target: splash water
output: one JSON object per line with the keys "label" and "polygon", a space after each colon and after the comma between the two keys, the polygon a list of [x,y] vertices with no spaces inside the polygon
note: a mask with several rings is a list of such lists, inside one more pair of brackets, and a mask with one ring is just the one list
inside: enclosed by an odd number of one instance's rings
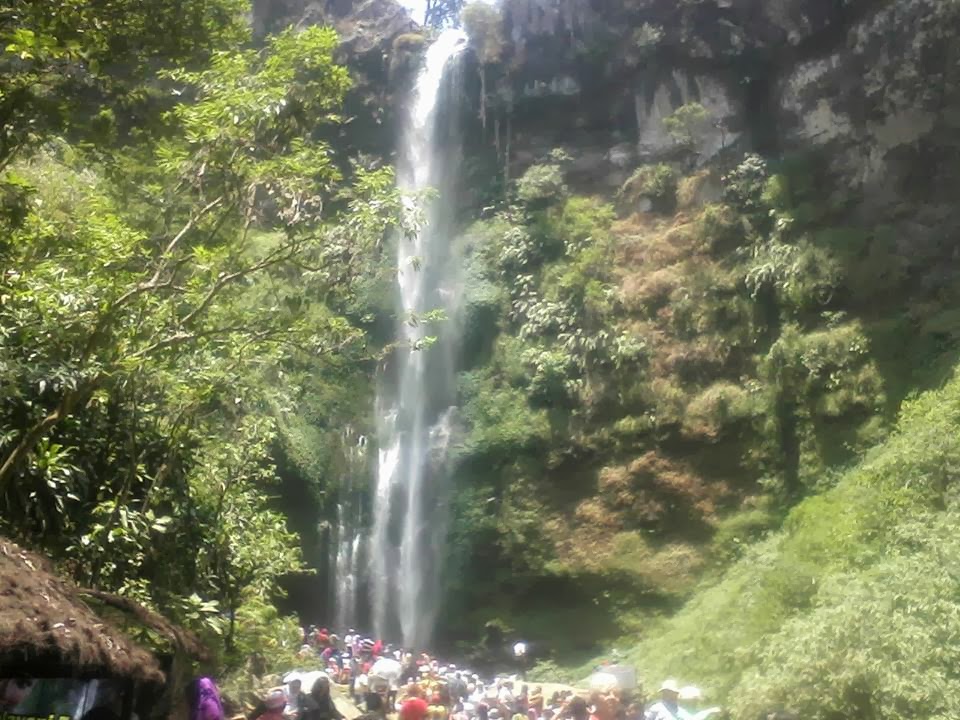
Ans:
{"label": "splash water", "polygon": [[446,526],[445,457],[453,416],[454,337],[451,328],[440,329],[436,343],[426,343],[428,335],[438,332],[418,321],[427,311],[444,308],[451,317],[456,299],[456,270],[451,268],[449,248],[453,217],[451,211],[457,149],[451,147],[451,132],[443,125],[443,97],[453,96],[456,74],[452,62],[465,48],[466,36],[459,30],[445,30],[426,53],[425,62],[416,84],[401,146],[399,183],[403,189],[416,193],[432,187],[439,192],[424,208],[424,224],[415,238],[398,240],[399,347],[384,372],[378,403],[380,444],[370,546],[370,576],[374,627],[380,637],[400,637],[407,647],[423,647],[429,642],[439,608],[439,577]]}

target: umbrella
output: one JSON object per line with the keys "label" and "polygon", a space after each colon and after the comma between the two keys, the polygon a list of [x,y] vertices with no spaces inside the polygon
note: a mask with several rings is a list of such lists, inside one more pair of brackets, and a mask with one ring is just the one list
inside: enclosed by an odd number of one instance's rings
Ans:
{"label": "umbrella", "polygon": [[399,678],[402,672],[402,668],[401,663],[391,658],[380,657],[373,665],[370,669],[370,674],[379,676],[386,679],[395,680]]}
{"label": "umbrella", "polygon": [[283,677],[284,684],[288,684],[294,680],[299,679],[301,682],[303,691],[309,693],[317,680],[321,678],[325,678],[329,680],[328,674],[321,670],[316,670],[312,671],[294,671]]}
{"label": "umbrella", "polygon": [[611,673],[599,672],[592,675],[589,680],[590,689],[602,692],[609,692],[613,690],[619,689],[620,685],[619,678]]}
{"label": "umbrella", "polygon": [[370,684],[371,688],[375,687],[379,687],[384,684],[392,687],[396,687],[399,681],[402,671],[401,663],[391,658],[385,657],[380,657],[373,665],[370,669],[369,674]]}

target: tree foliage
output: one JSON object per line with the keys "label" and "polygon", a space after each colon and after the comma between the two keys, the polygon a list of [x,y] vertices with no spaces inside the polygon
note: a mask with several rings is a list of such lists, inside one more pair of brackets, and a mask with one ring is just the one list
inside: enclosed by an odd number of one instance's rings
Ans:
{"label": "tree foliage", "polygon": [[438,28],[452,25],[458,22],[464,5],[464,0],[426,0],[423,24],[428,27],[434,27]]}
{"label": "tree foliage", "polygon": [[[247,647],[236,618],[259,617],[277,594],[277,578],[302,567],[298,541],[278,507],[276,458],[285,414],[294,412],[303,388],[284,379],[331,371],[339,377],[371,358],[363,332],[344,312],[353,305],[357,278],[369,281],[386,234],[406,231],[412,216],[394,185],[392,171],[349,163],[318,137],[317,128],[335,124],[350,77],[333,59],[338,37],[328,28],[282,32],[257,49],[244,47],[245,29],[238,2],[133,3],[63,3],[46,18],[32,2],[13,8],[19,28],[8,38],[0,69],[12,81],[3,87],[2,195],[6,208],[0,219],[0,258],[5,269],[0,299],[0,503],[3,531],[55,553],[83,584],[124,593],[199,628],[224,635],[226,650]],[[150,87],[143,101],[154,114],[155,130],[102,138],[93,146],[79,129],[91,127],[101,110],[82,104],[62,106],[63,117],[44,125],[41,105],[77,81],[78,74],[104,96],[123,87]]]}
{"label": "tree foliage", "polygon": [[489,64],[498,62],[504,50],[505,42],[503,31],[503,20],[499,11],[496,7],[482,0],[467,4],[463,9],[462,15],[464,28],[482,64]]}

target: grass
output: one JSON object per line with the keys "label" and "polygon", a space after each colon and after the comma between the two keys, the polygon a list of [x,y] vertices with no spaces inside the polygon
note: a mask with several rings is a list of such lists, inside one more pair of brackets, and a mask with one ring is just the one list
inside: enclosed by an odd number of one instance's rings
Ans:
{"label": "grass", "polygon": [[[955,493],[956,467],[960,467],[960,379],[954,378],[944,388],[921,395],[905,403],[896,431],[839,479],[835,486],[798,504],[787,516],[782,529],[749,546],[719,579],[705,581],[678,613],[668,618],[648,620],[638,641],[620,647],[617,654],[638,667],[641,677],[649,683],[670,675],[700,684],[719,703],[751,689],[743,684],[745,676],[762,671],[758,663],[765,645],[822,605],[819,588],[842,576],[857,582],[892,553],[904,551],[902,528],[926,517],[936,516]],[[567,678],[585,677],[598,662],[615,657],[613,646],[607,652],[586,660],[577,656],[557,660],[544,668]],[[734,521],[717,538],[739,534],[741,524],[750,534],[769,521],[753,510]]]}

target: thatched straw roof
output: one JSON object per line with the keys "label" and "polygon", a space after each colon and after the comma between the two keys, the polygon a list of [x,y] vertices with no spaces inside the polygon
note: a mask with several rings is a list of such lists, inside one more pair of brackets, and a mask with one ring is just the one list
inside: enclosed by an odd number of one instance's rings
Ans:
{"label": "thatched straw roof", "polygon": [[121,632],[97,616],[81,599],[77,588],[54,574],[47,561],[0,536],[0,668],[14,669],[19,673],[41,677],[117,677],[149,682],[162,682],[164,678],[156,658],[148,651],[134,644]]}

